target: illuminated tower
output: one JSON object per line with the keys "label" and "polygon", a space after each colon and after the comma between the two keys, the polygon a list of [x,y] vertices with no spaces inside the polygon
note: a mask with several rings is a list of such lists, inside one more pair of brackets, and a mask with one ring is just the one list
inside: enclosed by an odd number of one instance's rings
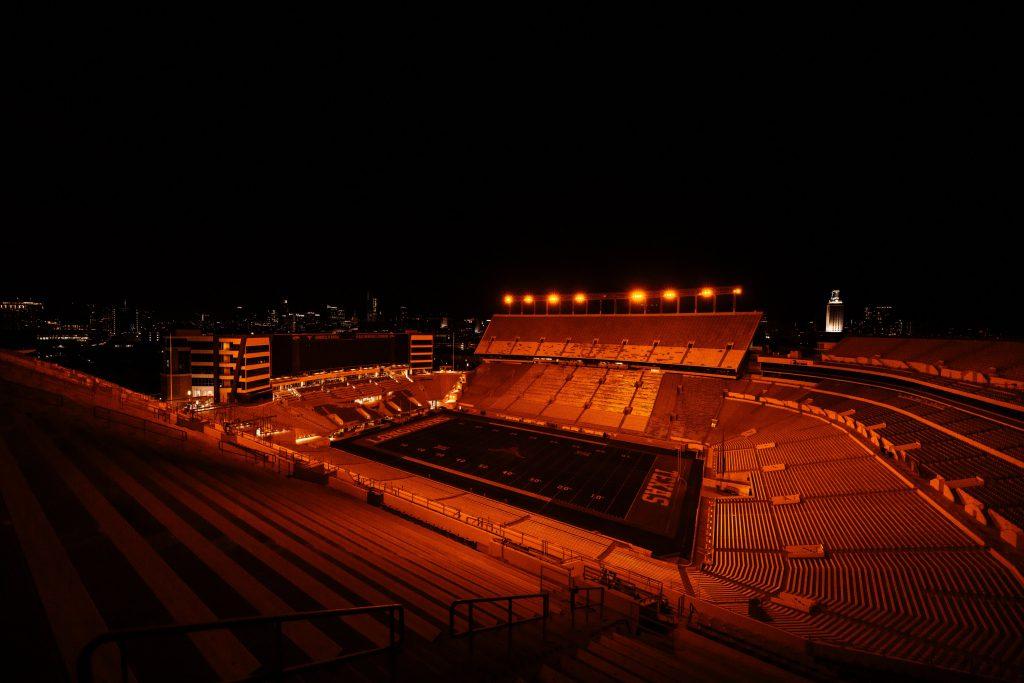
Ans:
{"label": "illuminated tower", "polygon": [[825,331],[828,333],[842,333],[844,326],[844,305],[840,298],[840,290],[832,290],[831,295],[826,310],[826,326]]}

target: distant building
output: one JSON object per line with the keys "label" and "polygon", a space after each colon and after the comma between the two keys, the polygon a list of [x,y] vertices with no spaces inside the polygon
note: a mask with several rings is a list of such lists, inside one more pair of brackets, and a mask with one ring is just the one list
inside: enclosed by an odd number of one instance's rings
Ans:
{"label": "distant building", "polygon": [[433,369],[434,353],[434,339],[433,335],[429,335],[409,334],[409,365],[412,372],[422,371],[429,372]]}
{"label": "distant building", "polygon": [[841,299],[839,290],[832,290],[830,298],[826,308],[826,325],[825,329],[826,333],[842,333],[844,328],[844,305]]}
{"label": "distant building", "polygon": [[378,322],[380,312],[379,307],[379,300],[377,296],[367,291],[366,310],[366,316],[367,322]]}
{"label": "distant building", "polygon": [[29,326],[33,326],[38,322],[45,308],[41,302],[22,300],[15,301],[0,301],[0,325],[4,329],[22,329]]}
{"label": "distant building", "polygon": [[165,394],[168,400],[218,404],[261,400],[269,398],[271,393],[270,376],[271,349],[269,336],[259,336],[223,334],[204,335],[197,332],[179,332],[169,337],[168,371],[165,380]]}
{"label": "distant building", "polygon": [[863,323],[861,333],[876,336],[907,336],[913,334],[913,328],[911,322],[900,318],[893,306],[886,304],[870,304],[865,307]]}
{"label": "distant building", "polygon": [[340,327],[346,323],[346,317],[344,307],[330,305],[326,305],[326,321],[332,326],[336,328]]}
{"label": "distant building", "polygon": [[0,301],[0,346],[8,346],[14,348],[29,348],[34,345],[36,332],[40,327],[43,321],[44,306],[41,302],[22,300]]}

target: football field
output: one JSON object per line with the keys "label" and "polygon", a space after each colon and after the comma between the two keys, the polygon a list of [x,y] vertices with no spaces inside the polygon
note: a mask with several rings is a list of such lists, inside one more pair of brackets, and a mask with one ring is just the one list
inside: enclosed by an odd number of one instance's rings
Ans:
{"label": "football field", "polygon": [[[417,428],[416,423],[356,441],[360,451],[386,463],[464,488],[592,528],[610,529],[600,521],[617,522],[616,527],[635,528],[669,538],[679,536],[681,518],[687,509],[690,495],[699,496],[701,463],[686,454],[645,446],[467,415],[458,415]],[[574,514],[559,515],[560,509]]]}

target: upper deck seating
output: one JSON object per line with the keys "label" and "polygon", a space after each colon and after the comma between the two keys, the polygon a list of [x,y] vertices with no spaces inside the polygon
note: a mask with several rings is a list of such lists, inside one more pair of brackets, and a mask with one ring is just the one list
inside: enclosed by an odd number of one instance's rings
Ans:
{"label": "upper deck seating", "polygon": [[945,369],[966,373],[978,373],[1011,380],[1024,380],[1024,342],[971,340],[951,340],[851,337],[841,341],[832,349],[823,355],[823,360],[843,362],[874,362],[923,371],[940,372]]}
{"label": "upper deck seating", "polygon": [[741,363],[761,317],[759,313],[731,313],[709,314],[604,315],[495,315],[476,350],[476,354],[537,356],[717,368],[735,371]]}

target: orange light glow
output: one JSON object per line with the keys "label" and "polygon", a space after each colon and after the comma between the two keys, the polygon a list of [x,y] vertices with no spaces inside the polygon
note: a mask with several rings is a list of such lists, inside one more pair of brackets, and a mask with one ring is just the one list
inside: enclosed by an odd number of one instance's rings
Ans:
{"label": "orange light glow", "polygon": [[641,290],[635,290],[630,293],[630,299],[635,302],[643,302],[646,298],[646,293]]}
{"label": "orange light glow", "polygon": [[511,305],[514,301],[514,296],[510,294],[506,294],[503,298],[503,302],[507,305]]}
{"label": "orange light glow", "polygon": [[714,290],[709,287],[705,287],[700,290],[700,296],[704,298],[711,298],[714,294]]}
{"label": "orange light glow", "polygon": [[742,288],[738,287],[734,288],[733,287],[732,293],[735,295],[741,295],[742,293]]}
{"label": "orange light glow", "polygon": [[578,304],[583,304],[586,300],[586,298],[585,294],[581,293],[577,293],[574,297],[574,302]]}
{"label": "orange light glow", "polygon": [[663,292],[663,299],[668,301],[672,301],[676,299],[678,295],[676,291],[672,289],[668,289]]}
{"label": "orange light glow", "polygon": [[533,304],[534,302],[534,297],[528,294],[523,297],[523,303],[528,304]]}
{"label": "orange light glow", "polygon": [[553,293],[547,296],[547,300],[548,304],[555,305],[560,303],[560,295]]}

